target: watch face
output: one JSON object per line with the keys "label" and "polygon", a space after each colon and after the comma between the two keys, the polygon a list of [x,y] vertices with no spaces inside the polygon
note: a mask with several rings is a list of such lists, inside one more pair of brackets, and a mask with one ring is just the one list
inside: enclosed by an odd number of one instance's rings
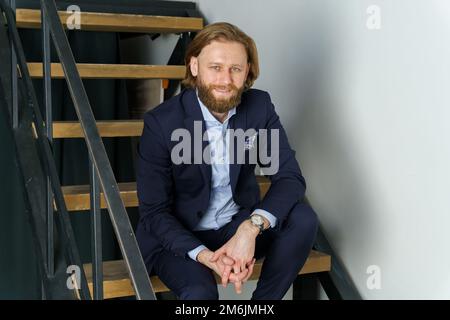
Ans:
{"label": "watch face", "polygon": [[262,225],[263,223],[263,218],[261,216],[257,215],[252,215],[251,219],[254,224],[258,225]]}

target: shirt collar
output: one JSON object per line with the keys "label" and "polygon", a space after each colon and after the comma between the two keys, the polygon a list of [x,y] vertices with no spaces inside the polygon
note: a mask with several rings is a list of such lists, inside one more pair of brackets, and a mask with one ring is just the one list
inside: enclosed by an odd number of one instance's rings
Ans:
{"label": "shirt collar", "polygon": [[[197,98],[200,106],[203,117],[205,121],[213,121],[221,123],[212,115],[212,114],[209,110],[198,97],[198,91],[196,91]],[[229,111],[227,117],[223,123],[224,125],[235,113],[236,115],[236,107],[235,107],[230,110]]]}

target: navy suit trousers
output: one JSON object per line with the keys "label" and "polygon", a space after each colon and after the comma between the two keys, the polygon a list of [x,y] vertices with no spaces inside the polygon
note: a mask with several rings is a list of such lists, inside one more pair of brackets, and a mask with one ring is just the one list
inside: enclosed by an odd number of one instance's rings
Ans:
{"label": "navy suit trousers", "polygon": [[[260,277],[252,296],[253,300],[281,300],[293,282],[308,257],[314,242],[318,226],[318,219],[311,207],[304,202],[299,202],[293,208],[281,227],[277,230],[271,228],[256,237],[255,258],[259,259],[265,257]],[[175,255],[168,251],[163,250],[156,259],[153,270],[168,288],[172,290],[179,300],[218,300],[218,295],[217,285],[212,270],[198,262]],[[238,227],[250,214],[249,210],[243,209],[235,215],[231,221],[220,229],[194,232],[195,236],[210,250],[215,251],[228,241],[235,233]]]}

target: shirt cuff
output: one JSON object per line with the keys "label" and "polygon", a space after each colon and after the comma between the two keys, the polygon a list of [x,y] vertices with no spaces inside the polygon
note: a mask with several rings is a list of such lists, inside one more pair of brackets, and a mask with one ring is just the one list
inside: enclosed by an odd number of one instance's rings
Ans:
{"label": "shirt cuff", "polygon": [[201,245],[190,251],[189,250],[188,255],[192,260],[197,261],[197,256],[203,249],[207,249],[206,246],[202,245]]}
{"label": "shirt cuff", "polygon": [[272,228],[274,228],[276,226],[277,222],[277,218],[273,215],[267,211],[262,209],[255,209],[253,213],[251,214],[258,214],[264,217],[269,221],[271,229]]}

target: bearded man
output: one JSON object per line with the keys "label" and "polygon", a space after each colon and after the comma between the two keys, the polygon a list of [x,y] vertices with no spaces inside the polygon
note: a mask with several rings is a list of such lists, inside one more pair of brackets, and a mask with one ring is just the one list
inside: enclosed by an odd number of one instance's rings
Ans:
{"label": "bearded man", "polygon": [[[136,233],[138,242],[149,274],[156,274],[179,299],[219,299],[215,273],[224,286],[232,282],[237,293],[241,292],[243,284],[251,277],[256,259],[264,258],[262,270],[251,299],[282,299],[308,257],[314,241],[318,225],[317,214],[303,201],[306,184],[268,92],[251,88],[259,73],[257,49],[253,40],[237,27],[228,23],[216,23],[207,26],[195,36],[186,53],[186,77],[183,82],[184,88],[180,93],[147,113],[144,118],[144,127],[138,150],[137,186],[140,217]],[[255,174],[256,163],[271,181],[271,186],[262,200]],[[271,154],[271,161],[264,163],[259,155],[252,162],[250,154],[265,148],[266,154]],[[250,132],[255,133],[238,140],[232,132]],[[271,167],[277,162],[276,170],[264,170]],[[179,148],[181,135],[184,148]]]}

